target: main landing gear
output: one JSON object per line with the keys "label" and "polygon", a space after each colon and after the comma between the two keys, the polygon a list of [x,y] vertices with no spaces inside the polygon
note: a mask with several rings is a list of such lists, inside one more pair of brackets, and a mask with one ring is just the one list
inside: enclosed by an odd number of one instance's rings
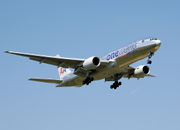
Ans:
{"label": "main landing gear", "polygon": [[83,84],[89,85],[94,79],[93,77],[87,77],[83,82]]}
{"label": "main landing gear", "polygon": [[150,60],[151,58],[154,54],[155,53],[151,52],[148,54],[148,57],[147,64],[152,64],[152,61]]}
{"label": "main landing gear", "polygon": [[122,83],[117,81],[116,81],[109,87],[112,89],[117,89],[120,85],[121,87]]}

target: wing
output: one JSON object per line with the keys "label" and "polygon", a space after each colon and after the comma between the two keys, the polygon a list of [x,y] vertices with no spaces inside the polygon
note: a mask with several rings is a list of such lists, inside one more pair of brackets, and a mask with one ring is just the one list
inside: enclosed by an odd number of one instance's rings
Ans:
{"label": "wing", "polygon": [[[64,68],[72,68],[74,69],[78,67],[78,65],[81,65],[84,61],[86,59],[72,58],[68,58],[56,56],[50,56],[40,55],[32,54],[24,53],[9,51],[4,52],[6,53],[22,56],[27,57],[31,60],[37,61],[41,63],[44,63],[57,66],[60,66]],[[104,65],[108,64],[110,62],[105,61],[101,61],[101,64]]]}
{"label": "wing", "polygon": [[[107,78],[105,78],[105,81],[113,81],[121,79],[122,77],[125,78],[130,78],[128,79],[133,78],[137,78],[133,76],[133,75],[135,68],[130,66],[127,66],[123,68],[121,72],[120,72],[115,75],[111,76]],[[145,75],[145,77],[157,77],[155,76],[150,74],[146,74],[148,75]]]}
{"label": "wing", "polygon": [[[135,69],[134,67],[128,66],[124,68],[126,69],[123,70],[123,77],[126,78],[137,78],[132,76],[132,75]],[[146,75],[144,76],[146,77],[157,77],[154,75],[148,74]]]}
{"label": "wing", "polygon": [[60,80],[50,79],[43,79],[35,78],[31,78],[28,80],[34,81],[48,83],[52,83],[59,84],[63,81]]}

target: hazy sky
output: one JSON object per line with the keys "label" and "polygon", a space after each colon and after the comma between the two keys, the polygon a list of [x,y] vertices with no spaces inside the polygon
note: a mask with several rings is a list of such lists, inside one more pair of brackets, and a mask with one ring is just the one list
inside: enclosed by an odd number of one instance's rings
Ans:
{"label": "hazy sky", "polygon": [[[31,0],[27,1],[23,0],[0,0],[0,7],[0,73],[1,80],[0,91],[0,129],[3,130],[89,130],[108,130],[112,129],[123,130],[180,130],[180,93],[179,72],[180,62],[179,58],[180,44],[179,40],[180,34],[180,1],[176,0],[151,0],[147,1],[143,0],[130,1],[100,0],[55,0]],[[59,54],[64,57],[87,58],[91,56],[97,56],[101,57],[111,51],[122,47],[134,41],[150,37],[156,37],[162,41],[162,46],[152,59],[151,73],[158,76],[155,78],[147,78],[139,80],[131,79],[132,80],[122,79],[122,87],[112,91],[109,87],[112,83],[106,83],[102,80],[80,88],[55,88],[55,84],[46,84],[28,81],[27,79],[32,77],[51,78],[58,78],[57,67],[44,64],[39,65],[37,62],[31,61],[26,58],[5,54],[4,51],[8,50],[49,55],[54,55]],[[146,64],[146,59],[133,65],[135,67],[142,64]]]}

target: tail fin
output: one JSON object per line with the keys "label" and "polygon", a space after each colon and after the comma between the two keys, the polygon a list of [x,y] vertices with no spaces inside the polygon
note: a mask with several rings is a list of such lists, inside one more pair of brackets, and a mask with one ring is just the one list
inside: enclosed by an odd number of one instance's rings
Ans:
{"label": "tail fin", "polygon": [[64,68],[60,67],[58,67],[58,69],[60,80],[62,80],[66,77],[71,73],[71,70],[69,69]]}
{"label": "tail fin", "polygon": [[[66,68],[58,67],[58,69],[60,80],[62,80],[66,78],[67,76],[68,78],[68,76],[71,72],[71,70]],[[58,53],[56,56],[57,57],[61,57]]]}

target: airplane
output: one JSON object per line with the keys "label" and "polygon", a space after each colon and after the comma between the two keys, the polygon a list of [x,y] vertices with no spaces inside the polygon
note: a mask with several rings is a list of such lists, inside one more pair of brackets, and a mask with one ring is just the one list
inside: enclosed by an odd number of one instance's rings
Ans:
{"label": "airplane", "polygon": [[135,68],[130,66],[132,64],[147,57],[148,58],[147,63],[147,64],[151,64],[152,63],[151,58],[160,47],[161,45],[161,41],[156,38],[147,38],[149,39],[139,40],[135,42],[134,42],[129,45],[122,48],[114,51],[101,58],[94,56],[91,57],[86,59],[74,58],[70,58],[60,57],[59,55],[55,56],[49,56],[32,54],[24,53],[9,51],[5,51],[5,53],[7,53],[22,56],[27,57],[31,60],[37,61],[40,63],[44,63],[56,66],[58,67],[59,75],[60,79],[47,79],[35,78],[31,78],[28,80],[49,83],[53,83],[58,85],[55,87],[81,87],[84,85],[88,85],[93,81],[105,79],[105,82],[115,82],[109,87],[112,89],[117,89],[120,85],[121,87],[122,83],[118,81],[122,78],[136,78],[138,79],[146,77],[154,77],[156,76],[150,74],[150,70],[149,66],[145,65],[141,65]]}

